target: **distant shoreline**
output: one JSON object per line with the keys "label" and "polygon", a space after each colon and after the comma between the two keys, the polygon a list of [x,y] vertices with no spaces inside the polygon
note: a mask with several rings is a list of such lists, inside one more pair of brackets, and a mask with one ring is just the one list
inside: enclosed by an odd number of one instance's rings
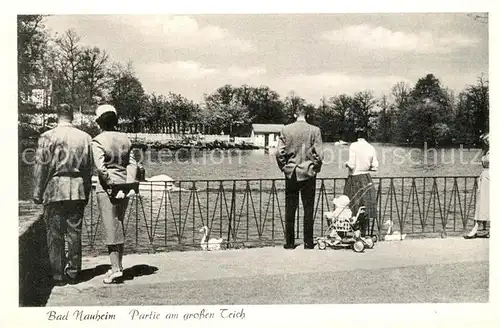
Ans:
{"label": "distant shoreline", "polygon": [[[163,149],[167,150],[194,149],[205,150],[224,149],[222,150],[233,149],[247,150],[264,149],[262,148],[246,142],[238,143],[214,140],[216,141],[192,143],[193,144],[186,143],[181,140],[155,141],[150,142],[135,140],[131,140],[134,149],[146,150],[150,149],[155,150],[159,150]],[[19,138],[18,141],[19,151],[28,148],[36,148],[38,138]],[[481,148],[474,145],[445,145],[436,147],[428,144],[427,149],[459,149],[461,148],[471,150],[481,150]],[[378,146],[376,145],[386,146],[408,148],[415,148],[424,149],[423,145],[409,144],[399,144],[376,142],[372,142],[373,145]],[[348,147],[349,144],[345,145],[334,145],[334,147]],[[323,144],[335,144],[332,142],[326,142]]]}
{"label": "distant shoreline", "polygon": [[[170,150],[191,149],[207,150],[222,149],[224,150],[229,149],[251,150],[260,149],[261,148],[245,142],[239,143],[220,141],[217,140],[209,142],[201,142],[190,144],[184,142],[180,140],[171,140],[163,142],[158,141],[150,142],[132,140],[132,148],[137,149],[146,150],[151,149],[155,150],[166,149]],[[18,143],[18,149],[23,150],[29,148],[36,148],[37,144],[38,138],[19,138]]]}

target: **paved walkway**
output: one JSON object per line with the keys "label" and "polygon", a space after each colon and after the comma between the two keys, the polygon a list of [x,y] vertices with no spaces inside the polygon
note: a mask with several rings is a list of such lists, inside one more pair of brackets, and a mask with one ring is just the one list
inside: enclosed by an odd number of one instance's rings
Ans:
{"label": "paved walkway", "polygon": [[461,238],[421,239],[377,243],[374,248],[358,254],[350,250],[286,250],[280,247],[274,247],[206,252],[199,251],[150,254],[132,254],[124,257],[125,277],[123,284],[107,285],[102,284],[103,275],[109,267],[107,256],[84,258],[86,281],[79,284],[53,288],[46,306],[83,305],[157,305],[198,304],[259,304],[358,303],[457,302],[488,302],[489,270],[488,258],[489,250],[488,239],[465,240]]}

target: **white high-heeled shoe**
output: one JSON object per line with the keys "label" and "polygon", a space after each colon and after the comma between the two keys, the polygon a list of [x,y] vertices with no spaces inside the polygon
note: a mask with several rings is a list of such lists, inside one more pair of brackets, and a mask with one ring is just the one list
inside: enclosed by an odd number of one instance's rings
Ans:
{"label": "white high-heeled shoe", "polygon": [[106,284],[109,284],[114,283],[116,279],[123,277],[123,271],[119,271],[113,272],[112,270],[108,270],[107,274],[108,274],[106,278],[102,281]]}

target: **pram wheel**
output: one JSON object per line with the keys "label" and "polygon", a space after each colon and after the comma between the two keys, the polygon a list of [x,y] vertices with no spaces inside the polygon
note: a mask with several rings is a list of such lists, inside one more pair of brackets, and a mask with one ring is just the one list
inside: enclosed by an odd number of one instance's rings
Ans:
{"label": "pram wheel", "polygon": [[365,247],[364,243],[362,242],[364,241],[359,240],[357,241],[353,244],[353,250],[358,253],[363,251]]}
{"label": "pram wheel", "polygon": [[325,250],[327,246],[325,242],[323,241],[319,241],[318,244],[318,248],[321,250]]}
{"label": "pram wheel", "polygon": [[369,237],[365,239],[366,246],[370,249],[374,247],[374,242],[372,238]]}

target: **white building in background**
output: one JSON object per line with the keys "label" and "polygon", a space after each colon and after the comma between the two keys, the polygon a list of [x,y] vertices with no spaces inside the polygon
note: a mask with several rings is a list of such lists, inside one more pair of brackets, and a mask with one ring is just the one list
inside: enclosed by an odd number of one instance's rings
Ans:
{"label": "white building in background", "polygon": [[251,139],[254,145],[259,147],[266,148],[273,148],[277,147],[279,137],[282,130],[284,126],[283,124],[252,124]]}

